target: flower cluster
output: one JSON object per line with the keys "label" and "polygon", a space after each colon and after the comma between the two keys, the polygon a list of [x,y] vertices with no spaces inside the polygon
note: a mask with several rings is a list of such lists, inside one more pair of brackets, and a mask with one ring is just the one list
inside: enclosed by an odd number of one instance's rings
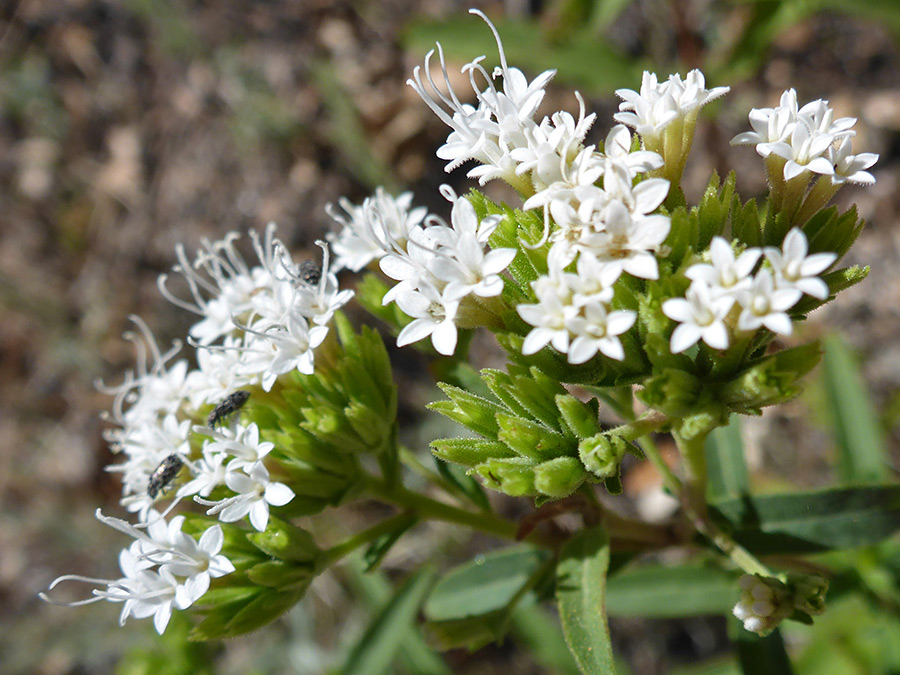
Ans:
{"label": "flower cluster", "polygon": [[[183,345],[177,340],[167,352],[161,351],[149,327],[137,316],[131,318],[139,331],[125,335],[137,348],[137,365],[118,386],[97,385],[115,398],[108,419],[116,425],[104,434],[120,460],[107,468],[122,475],[123,493],[121,504],[138,516],[138,525],[100,516],[104,522],[135,537],[135,543],[119,555],[124,579],[106,582],[107,590],[94,592],[98,598],[126,603],[121,618],[154,616],[156,627],[162,633],[173,607],[184,610],[206,592],[210,579],[235,569],[222,553],[222,528],[211,526],[196,540],[181,530],[184,516],[165,517],[186,496],[209,507],[207,513],[228,524],[248,517],[252,527],[262,532],[267,527],[271,506],[284,506],[296,496],[291,488],[270,476],[270,468],[281,466],[268,457],[275,444],[262,439],[256,423],[215,426],[240,408],[253,391],[271,392],[278,378],[292,372],[313,373],[314,350],[325,340],[333,314],[352,297],[352,291],[341,290],[325,249],[322,266],[310,260],[297,265],[291,261],[270,224],[263,238],[250,233],[259,264],[250,267],[237,249],[235,232],[216,242],[205,241],[194,262],[189,261],[182,245],[176,249],[179,264],[174,269],[185,278],[191,300],[180,299],[169,290],[166,274],[159,278],[160,292],[173,303],[200,316],[189,330],[188,342],[196,348],[196,367],[191,368],[186,358],[175,360]],[[170,484],[176,485],[175,500],[162,515],[154,509],[155,502],[167,494]]]}
{"label": "flower cluster", "polygon": [[479,220],[473,206],[466,198],[457,196],[448,185],[440,188],[443,195],[452,205],[450,225],[434,214],[427,215],[420,209],[409,210],[410,197],[407,193],[394,200],[382,192],[360,206],[342,203],[347,217],[332,213],[344,225],[341,233],[332,239],[341,255],[337,262],[351,269],[356,269],[377,257],[383,274],[398,282],[382,297],[385,305],[395,300],[402,311],[414,319],[398,334],[397,345],[402,346],[430,337],[434,348],[442,355],[453,355],[458,341],[458,325],[482,325],[483,321],[472,318],[484,314],[484,299],[497,297],[504,290],[501,275],[516,255],[516,249],[500,247],[486,252],[488,239],[500,220],[492,216]]}
{"label": "flower cluster", "polygon": [[[748,248],[736,256],[731,244],[722,237],[714,237],[708,253],[709,262],[700,262],[689,267],[685,273],[692,282],[684,297],[668,299],[661,305],[665,315],[679,323],[671,337],[670,344],[672,353],[681,353],[701,340],[710,347],[720,350],[728,349],[733,334],[754,332],[761,327],[782,335],[789,335],[792,331],[792,321],[787,312],[798,302],[804,293],[820,300],[826,299],[829,294],[828,286],[817,275],[827,269],[838,257],[833,253],[808,254],[808,241],[801,230],[794,228],[786,236],[782,247]],[[763,253],[767,261],[754,276],[750,275]]]}
{"label": "flower cluster", "polygon": [[[92,598],[68,604],[81,605],[104,600],[124,603],[120,616],[120,625],[124,625],[128,617],[145,618],[152,616],[157,633],[163,633],[170,619],[173,608],[181,610],[187,609],[203,596],[209,588],[211,579],[220,577],[235,571],[235,567],[227,557],[221,554],[224,542],[223,530],[217,525],[208,527],[198,541],[183,531],[185,516],[176,516],[167,522],[157,511],[149,511],[143,525],[136,527],[125,521],[103,515],[98,509],[96,517],[106,524],[132,537],[134,541],[119,554],[119,563],[123,577],[114,580],[98,579],[76,575],[65,575],[56,579],[50,586],[49,591],[64,581],[79,581],[101,585],[106,587],[94,589]],[[52,602],[44,593],[41,598]]]}
{"label": "flower cluster", "polygon": [[740,133],[730,142],[734,145],[746,144],[755,145],[757,153],[764,158],[777,158],[768,169],[780,168],[784,180],[789,181],[808,172],[830,177],[832,183],[838,185],[846,182],[873,184],[875,179],[867,170],[877,161],[878,155],[871,153],[852,154],[852,138],[855,133],[851,128],[857,120],[849,117],[834,119],[834,112],[825,100],[819,99],[799,107],[796,91],[792,88],[781,95],[779,107],[754,109],[748,115],[753,131]]}

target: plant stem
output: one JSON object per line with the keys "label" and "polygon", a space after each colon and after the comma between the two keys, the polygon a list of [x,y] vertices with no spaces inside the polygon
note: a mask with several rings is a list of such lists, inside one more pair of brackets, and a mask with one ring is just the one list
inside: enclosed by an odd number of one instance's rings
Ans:
{"label": "plant stem", "polygon": [[372,495],[383,501],[394,504],[410,511],[423,519],[439,520],[461,525],[506,539],[516,540],[517,524],[491,513],[482,511],[474,512],[435,500],[418,493],[411,491],[400,485],[388,486],[385,482],[371,476],[365,479],[365,486]]}
{"label": "plant stem", "polygon": [[649,434],[636,439],[647,458],[660,474],[662,478],[664,487],[674,496],[681,494],[682,488],[681,480],[677,477],[662,457],[658,448]]}
{"label": "plant stem", "polygon": [[321,556],[319,567],[324,569],[360,547],[366,545],[408,523],[410,519],[410,512],[403,512],[380,522],[369,528],[353,535],[342,542],[324,551]]}

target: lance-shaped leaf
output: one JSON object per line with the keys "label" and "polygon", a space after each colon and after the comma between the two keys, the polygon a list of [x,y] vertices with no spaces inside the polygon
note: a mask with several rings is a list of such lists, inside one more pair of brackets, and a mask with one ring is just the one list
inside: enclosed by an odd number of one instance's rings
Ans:
{"label": "lance-shaped leaf", "polygon": [[424,613],[429,622],[429,629],[443,648],[466,646],[472,649],[502,638],[506,631],[511,614],[520,603],[535,601],[533,587],[539,582],[549,555],[544,551],[527,547],[517,547],[483,555],[448,572],[435,586],[424,606]]}
{"label": "lance-shaped leaf", "polygon": [[843,483],[853,485],[884,482],[888,477],[884,443],[873,405],[864,387],[859,369],[847,345],[837,337],[829,337],[825,343],[826,349],[824,363],[824,384],[827,402],[835,432],[838,449],[838,470]]}
{"label": "lance-shaped leaf", "polygon": [[443,460],[470,467],[476,466],[493,458],[516,457],[516,453],[503,442],[483,439],[462,438],[451,438],[432,441],[431,445],[434,455]]}
{"label": "lance-shaped leaf", "polygon": [[732,415],[728,426],[717,428],[708,435],[706,442],[706,451],[708,474],[707,496],[710,502],[740,496],[749,492],[749,475],[742,442],[740,418],[736,415]]}
{"label": "lance-shaped leaf", "polygon": [[738,597],[737,574],[718,568],[697,564],[670,566],[650,564],[624,570],[610,577],[607,583],[606,594],[607,608],[610,616],[626,616],[660,618],[678,618],[697,615],[729,613]]}
{"label": "lance-shaped leaf", "polygon": [[736,540],[756,555],[809,553],[875,544],[891,536],[900,529],[900,485],[835,489],[816,492],[761,496],[748,496],[715,503],[710,511],[721,526],[731,531]]}
{"label": "lance-shaped leaf", "polygon": [[396,656],[411,632],[415,630],[414,620],[434,580],[435,573],[429,566],[421,569],[408,579],[384,608],[369,625],[361,638],[354,647],[341,671],[342,675],[381,675],[390,671],[390,665]]}
{"label": "lance-shaped leaf", "polygon": [[606,615],[606,576],[609,564],[609,540],[606,531],[600,527],[591,527],[580,532],[564,545],[557,568],[556,594],[559,613],[568,646],[582,672],[586,675],[603,674],[615,675],[615,668]]}

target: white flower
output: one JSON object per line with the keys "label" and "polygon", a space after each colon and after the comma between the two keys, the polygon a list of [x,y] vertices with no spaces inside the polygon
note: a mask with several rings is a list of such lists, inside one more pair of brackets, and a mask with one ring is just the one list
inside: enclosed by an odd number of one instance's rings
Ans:
{"label": "white flower", "polygon": [[745,289],[752,285],[750,275],[762,254],[762,250],[757,248],[749,248],[743,252],[736,258],[731,244],[725,239],[721,237],[714,237],[710,245],[710,258],[712,264],[702,263],[694,264],[685,272],[685,276],[693,281],[701,281],[706,283],[710,288],[713,298]]}
{"label": "white flower", "polygon": [[775,333],[789,336],[792,331],[792,322],[786,311],[795,305],[802,295],[801,291],[792,288],[776,289],[772,271],[763,268],[757,273],[751,288],[736,293],[736,298],[742,309],[738,321],[738,329],[744,331],[754,331],[763,326]]}
{"label": "white flower", "polygon": [[665,81],[660,83],[655,73],[643,72],[640,93],[627,89],[616,90],[616,94],[623,100],[619,107],[621,112],[614,115],[615,120],[633,128],[643,137],[656,137],[670,124],[680,117],[684,117],[729,91],[730,87],[718,87],[708,91],[705,87],[705,78],[699,70],[694,69],[688,73],[683,82],[679,74],[673,74]]}
{"label": "white flower", "polygon": [[813,254],[807,257],[808,245],[805,234],[799,228],[792,228],[785,237],[781,250],[773,247],[766,247],[765,252],[775,274],[775,286],[780,289],[794,289],[823,301],[828,297],[829,291],[827,284],[817,276],[829,267],[838,258],[837,254],[829,252]]}
{"label": "white flower", "polygon": [[454,199],[451,216],[452,228],[457,237],[452,246],[442,247],[431,263],[431,272],[447,285],[443,291],[448,300],[460,299],[467,295],[472,294],[482,297],[498,296],[503,290],[503,282],[499,273],[506,269],[516,255],[516,248],[498,248],[485,253],[483,240],[488,238],[478,230],[493,230],[500,218],[492,217],[486,219],[483,228],[470,202],[463,197]]}
{"label": "white flower", "polygon": [[330,242],[336,256],[335,271],[346,268],[356,272],[393,250],[395,243],[404,250],[409,232],[420,227],[427,213],[427,209],[423,207],[412,207],[412,192],[406,192],[394,198],[381,187],[377,187],[375,194],[365,199],[362,205],[356,206],[343,197],[338,202],[347,215],[340,214],[330,203],[326,208],[330,216],[343,226],[339,233],[329,233],[325,238]]}
{"label": "white flower", "polygon": [[241,375],[258,375],[261,379],[262,388],[269,392],[278,376],[296,369],[299,373],[310,374],[314,373],[314,349],[323,342],[329,329],[324,326],[309,327],[305,318],[296,313],[291,313],[286,319],[285,324],[273,327],[265,332],[259,332],[244,326],[245,331],[256,336],[244,349],[245,359],[240,368]]}
{"label": "white flower", "polygon": [[828,149],[835,140],[835,136],[827,133],[819,133],[811,129],[806,124],[796,123],[793,128],[790,138],[790,143],[784,142],[772,144],[772,153],[777,155],[787,160],[783,172],[785,180],[789,180],[800,175],[805,171],[826,175],[831,175],[834,171],[834,166],[825,155]]}
{"label": "white flower", "polygon": [[[216,503],[207,511],[207,515],[218,515],[222,522],[235,522],[248,515],[252,526],[259,531],[265,531],[269,517],[269,506],[282,506],[290,502],[296,494],[285,484],[271,481],[266,467],[260,462],[253,466],[249,474],[235,471],[226,473],[226,485],[237,494],[232,497],[228,497]],[[211,502],[195,497],[195,501],[209,505]]]}
{"label": "white flower", "polygon": [[433,346],[438,353],[448,356],[454,353],[457,342],[457,329],[455,321],[460,299],[448,297],[429,284],[423,284],[415,290],[401,292],[396,299],[398,305],[403,312],[415,319],[405,326],[397,337],[397,346],[402,347],[430,336]]}
{"label": "white flower", "polygon": [[636,277],[648,279],[658,279],[657,259],[652,252],[656,252],[667,237],[671,223],[667,216],[657,215],[634,217],[625,204],[617,200],[609,203],[604,210],[605,231],[588,234],[582,238],[580,246],[589,251],[602,263],[612,271],[606,273],[616,277],[622,272],[626,272]]}
{"label": "white flower", "polygon": [[239,470],[248,470],[271,452],[274,448],[274,443],[260,440],[259,428],[255,422],[246,426],[238,424],[233,433],[229,430],[225,433],[199,426],[195,427],[195,431],[213,437],[204,444],[204,455],[214,456],[220,454],[228,455],[234,458],[228,465],[228,471]]}
{"label": "white flower", "polygon": [[726,349],[729,344],[729,336],[724,321],[734,303],[734,297],[727,295],[714,296],[708,284],[703,280],[693,282],[686,292],[686,298],[672,298],[663,302],[662,309],[664,315],[680,323],[671,334],[670,347],[671,353],[681,353],[702,339],[709,346],[715,349]]}
{"label": "white flower", "polygon": [[789,592],[778,580],[745,574],[741,576],[738,583],[741,589],[740,599],[733,609],[733,614],[743,623],[744,629],[761,635],[766,635],[774,629],[793,609]]}
{"label": "white flower", "polygon": [[572,294],[561,274],[552,271],[550,275],[540,277],[531,284],[539,301],[535,304],[519,304],[516,309],[523,320],[534,327],[525,338],[522,348],[522,354],[527,355],[535,353],[549,344],[562,353],[568,353],[570,341],[569,323],[578,314],[578,309],[571,304]]}
{"label": "white flower", "polygon": [[837,147],[832,146],[828,150],[828,158],[834,166],[834,173],[831,180],[835,184],[841,184],[848,182],[865,185],[874,184],[875,180],[874,176],[866,170],[875,164],[878,159],[878,155],[874,153],[861,153],[857,155],[851,154],[852,148],[852,139],[847,136],[842,139]]}
{"label": "white flower", "polygon": [[622,361],[626,355],[618,336],[628,331],[635,322],[637,314],[629,310],[620,310],[609,312],[603,303],[595,302],[582,307],[582,314],[569,320],[567,327],[574,336],[568,351],[568,362],[574,364],[583,364],[599,352],[610,358]]}
{"label": "white flower", "polygon": [[231,573],[235,568],[229,559],[220,553],[225,540],[220,527],[214,526],[206,530],[198,542],[181,530],[185,517],[179,516],[167,523],[156,511],[149,512],[147,524],[137,527],[123,520],[104,516],[98,509],[95,516],[102,522],[134,538],[134,542],[119,553],[119,565],[124,576],[116,580],[99,579],[77,575],[64,575],[53,581],[48,590],[52,590],[63,581],[79,581],[106,587],[94,589],[90,599],[65,603],[57,603],[42,592],[39,596],[49,602],[77,606],[105,600],[124,603],[119,619],[121,626],[130,615],[136,618],[154,617],[154,625],[158,633],[163,633],[170,619],[173,608],[186,609],[206,593],[211,579]]}

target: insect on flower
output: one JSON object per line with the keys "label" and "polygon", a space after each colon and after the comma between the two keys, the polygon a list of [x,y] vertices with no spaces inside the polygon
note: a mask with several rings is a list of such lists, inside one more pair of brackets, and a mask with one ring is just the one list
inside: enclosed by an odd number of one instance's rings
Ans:
{"label": "insect on flower", "polygon": [[184,464],[181,458],[176,454],[171,454],[164,459],[153,471],[148,481],[147,492],[148,496],[154,499],[160,491],[165,489],[168,485],[176,476]]}
{"label": "insect on flower", "polygon": [[221,401],[210,414],[208,418],[208,427],[214,429],[218,423],[239,410],[244,406],[250,395],[248,391],[239,390],[231,394]]}
{"label": "insect on flower", "polygon": [[305,260],[298,265],[297,277],[304,282],[312,286],[318,285],[321,279],[322,269],[320,265],[313,260]]}

